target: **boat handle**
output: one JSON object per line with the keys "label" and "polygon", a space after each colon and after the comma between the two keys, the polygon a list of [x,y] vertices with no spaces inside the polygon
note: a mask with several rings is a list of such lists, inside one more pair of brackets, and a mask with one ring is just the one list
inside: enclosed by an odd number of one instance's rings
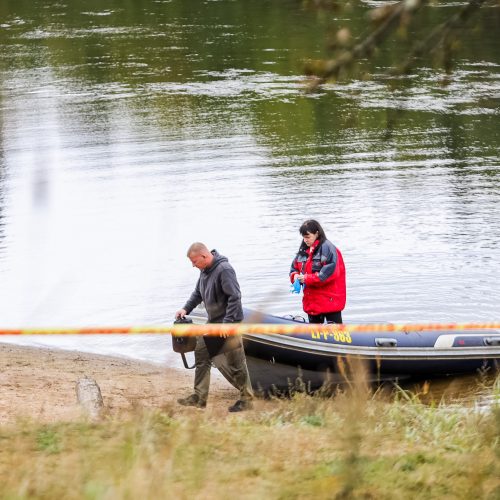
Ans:
{"label": "boat handle", "polygon": [[397,339],[391,338],[375,338],[375,343],[377,347],[397,347]]}
{"label": "boat handle", "polygon": [[500,346],[500,337],[485,337],[484,340],[485,345],[492,346]]}

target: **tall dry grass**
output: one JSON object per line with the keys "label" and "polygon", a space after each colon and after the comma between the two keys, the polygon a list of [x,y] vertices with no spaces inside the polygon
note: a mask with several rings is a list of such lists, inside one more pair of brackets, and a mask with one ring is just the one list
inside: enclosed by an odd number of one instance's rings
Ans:
{"label": "tall dry grass", "polygon": [[291,398],[264,402],[261,410],[240,415],[214,416],[197,410],[188,416],[176,416],[174,407],[151,412],[139,412],[120,419],[111,419],[98,423],[60,423],[49,425],[26,421],[0,428],[0,499],[134,499],[183,498],[308,499],[352,498],[395,499],[405,498],[500,499],[500,393],[498,380],[490,389],[493,403],[486,409],[465,408],[461,405],[423,404],[417,394],[399,390],[392,397],[374,392],[362,377],[330,397],[313,397],[298,393]]}

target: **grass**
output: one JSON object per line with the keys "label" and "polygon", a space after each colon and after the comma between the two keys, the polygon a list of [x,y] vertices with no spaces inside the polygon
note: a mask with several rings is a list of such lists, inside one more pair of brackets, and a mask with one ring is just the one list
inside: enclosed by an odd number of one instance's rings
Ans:
{"label": "grass", "polygon": [[355,387],[328,399],[297,394],[291,399],[268,402],[266,410],[221,418],[197,410],[188,416],[175,416],[174,408],[133,414],[121,419],[107,419],[99,423],[76,422],[47,425],[26,421],[0,428],[0,499],[156,499],[160,498],[275,499],[402,499],[500,499],[500,394],[498,381],[493,387],[493,406],[486,411],[479,411],[459,405],[423,404],[417,395],[400,390],[392,398]]}

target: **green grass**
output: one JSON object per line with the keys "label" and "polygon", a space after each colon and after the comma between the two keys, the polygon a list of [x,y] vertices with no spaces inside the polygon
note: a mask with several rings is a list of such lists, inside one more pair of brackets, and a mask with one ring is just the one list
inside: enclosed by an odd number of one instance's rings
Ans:
{"label": "green grass", "polygon": [[154,499],[163,498],[334,499],[414,499],[500,499],[500,410],[498,383],[493,388],[493,406],[484,412],[458,405],[424,404],[413,394],[402,391],[390,399],[359,389],[338,394],[333,398],[327,399],[296,394],[291,400],[278,400],[265,405],[265,409],[239,415],[218,417],[197,410],[187,416],[175,416],[173,408],[130,415],[126,418],[105,420],[99,423],[74,422],[49,425],[25,421],[0,428],[0,499]]}

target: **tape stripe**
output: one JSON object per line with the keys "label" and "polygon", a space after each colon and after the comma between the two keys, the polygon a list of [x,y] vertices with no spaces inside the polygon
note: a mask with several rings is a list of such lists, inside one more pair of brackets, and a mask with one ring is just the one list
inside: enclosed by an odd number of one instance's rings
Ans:
{"label": "tape stripe", "polygon": [[377,333],[384,332],[400,332],[404,333],[430,331],[499,330],[494,333],[500,333],[500,323],[494,322],[487,323],[470,323],[460,324],[440,323],[418,324],[388,324],[384,325],[376,324],[334,324],[316,325],[304,324],[298,325],[276,324],[220,324],[186,325],[145,326],[125,327],[59,328],[0,329],[0,335],[65,335],[124,334],[128,335],[135,334],[164,334],[169,333],[173,335],[192,336],[211,335],[209,336],[252,334],[276,334],[281,335],[300,334],[316,332],[321,333],[330,333],[342,331],[352,333],[356,332],[360,333],[365,332]]}

